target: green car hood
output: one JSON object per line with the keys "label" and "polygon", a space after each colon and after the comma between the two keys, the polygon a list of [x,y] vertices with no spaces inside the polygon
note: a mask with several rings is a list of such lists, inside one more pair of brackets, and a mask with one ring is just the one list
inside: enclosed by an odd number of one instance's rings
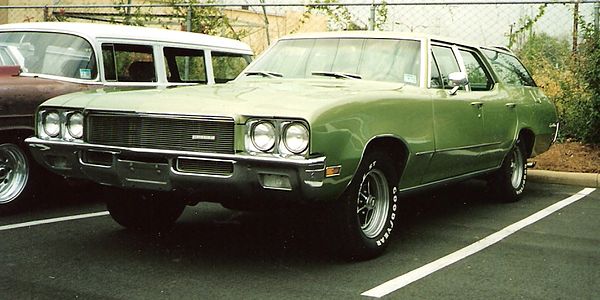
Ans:
{"label": "green car hood", "polygon": [[221,85],[205,86],[197,86],[135,91],[117,91],[113,89],[104,89],[67,95],[48,100],[43,106],[58,106],[94,110],[145,113],[230,117],[241,123],[246,116],[265,117],[288,117],[310,119],[327,109],[357,100],[366,101],[377,99],[384,93],[401,89],[404,84],[354,80],[321,79],[317,80],[263,79],[259,80],[239,81]]}

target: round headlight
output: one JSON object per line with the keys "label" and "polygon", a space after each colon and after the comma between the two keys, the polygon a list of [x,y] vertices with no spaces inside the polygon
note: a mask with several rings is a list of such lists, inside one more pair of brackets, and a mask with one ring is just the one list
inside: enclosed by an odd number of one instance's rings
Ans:
{"label": "round headlight", "polygon": [[46,134],[51,137],[56,137],[59,135],[60,131],[60,117],[58,113],[56,112],[48,112],[43,115],[42,126],[43,124],[43,129]]}
{"label": "round headlight", "polygon": [[276,134],[274,125],[269,122],[263,121],[255,124],[252,128],[251,137],[253,145],[259,150],[265,152],[270,150],[274,147],[276,140]]}
{"label": "round headlight", "polygon": [[84,120],[83,114],[79,112],[75,112],[75,113],[70,114],[67,120],[67,129],[72,138],[76,138],[78,139],[83,137],[83,118]]}
{"label": "round headlight", "polygon": [[306,150],[308,146],[309,142],[309,132],[307,128],[303,124],[299,123],[292,123],[285,128],[284,137],[284,143],[286,148],[291,152],[295,154],[299,154]]}

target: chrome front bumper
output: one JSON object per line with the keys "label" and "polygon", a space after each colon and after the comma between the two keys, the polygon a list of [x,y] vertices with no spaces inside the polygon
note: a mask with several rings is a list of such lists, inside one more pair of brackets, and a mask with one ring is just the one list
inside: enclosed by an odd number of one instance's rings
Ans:
{"label": "chrome front bumper", "polygon": [[[219,154],[153,149],[131,148],[99,145],[76,142],[52,141],[31,137],[25,140],[29,146],[34,157],[39,163],[54,172],[67,177],[88,179],[106,185],[128,188],[134,188],[167,191],[177,191],[195,194],[200,194],[204,197],[236,198],[251,195],[280,198],[293,201],[308,202],[319,201],[327,196],[323,188],[325,177],[326,157],[302,159],[256,156],[244,154]],[[181,170],[179,165],[182,161],[198,165],[214,165],[225,166],[226,172],[198,171]],[[89,155],[103,158],[99,161],[87,159]],[[217,203],[222,200],[214,199]]]}

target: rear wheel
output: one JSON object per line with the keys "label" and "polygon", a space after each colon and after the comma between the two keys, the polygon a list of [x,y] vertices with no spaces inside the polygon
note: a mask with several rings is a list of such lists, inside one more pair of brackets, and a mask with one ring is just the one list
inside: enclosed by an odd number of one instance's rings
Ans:
{"label": "rear wheel", "polygon": [[506,202],[513,202],[518,201],[525,188],[527,175],[526,156],[526,152],[521,143],[517,142],[517,143],[506,156],[500,169],[494,174],[489,182],[492,191],[494,195],[499,201]]}
{"label": "rear wheel", "polygon": [[336,223],[331,225],[334,230],[333,242],[340,247],[335,249],[346,258],[353,260],[362,260],[372,258],[381,254],[387,246],[395,222],[398,203],[397,189],[398,173],[389,154],[381,152],[373,152],[366,155],[354,178],[340,199],[334,204],[331,213],[335,216],[331,219]]}
{"label": "rear wheel", "polygon": [[114,220],[125,228],[149,232],[160,232],[169,230],[182,213],[186,205],[184,201],[170,198],[168,194],[159,192],[151,192],[135,190],[123,190],[111,189],[111,194],[107,200],[107,209]]}

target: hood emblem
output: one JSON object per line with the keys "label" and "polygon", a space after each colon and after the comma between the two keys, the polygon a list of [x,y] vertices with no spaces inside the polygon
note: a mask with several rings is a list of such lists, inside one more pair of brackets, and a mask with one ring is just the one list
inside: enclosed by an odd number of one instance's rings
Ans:
{"label": "hood emblem", "polygon": [[216,140],[216,136],[212,135],[192,135],[191,138],[193,140],[197,140],[212,141]]}

